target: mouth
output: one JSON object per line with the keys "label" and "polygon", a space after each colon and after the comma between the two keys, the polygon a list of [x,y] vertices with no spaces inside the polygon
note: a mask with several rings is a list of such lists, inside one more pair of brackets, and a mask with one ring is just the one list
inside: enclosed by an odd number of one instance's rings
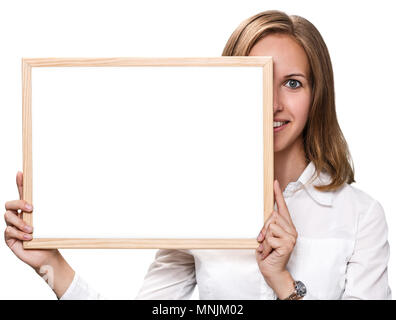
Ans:
{"label": "mouth", "polygon": [[287,126],[290,121],[275,121],[274,120],[273,125],[274,132],[277,132],[283,129]]}

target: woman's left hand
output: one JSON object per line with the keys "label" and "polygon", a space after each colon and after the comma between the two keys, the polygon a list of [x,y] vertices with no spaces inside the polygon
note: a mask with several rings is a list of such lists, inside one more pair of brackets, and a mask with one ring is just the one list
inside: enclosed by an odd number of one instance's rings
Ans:
{"label": "woman's left hand", "polygon": [[293,223],[280,187],[279,182],[275,179],[274,186],[275,200],[277,204],[278,211],[273,211],[271,215],[265,223],[257,238],[257,240],[260,244],[256,250],[256,258],[260,271],[269,285],[276,291],[277,287],[282,288],[293,285],[293,280],[286,267],[297,240],[298,235],[295,227]]}

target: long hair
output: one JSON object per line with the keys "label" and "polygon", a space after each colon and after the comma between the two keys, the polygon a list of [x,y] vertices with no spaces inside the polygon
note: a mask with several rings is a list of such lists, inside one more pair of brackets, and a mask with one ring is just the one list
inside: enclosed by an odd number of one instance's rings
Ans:
{"label": "long hair", "polygon": [[321,35],[314,25],[304,18],[294,15],[290,16],[283,12],[275,10],[268,10],[255,15],[242,22],[232,34],[226,44],[222,56],[248,56],[250,51],[256,42],[267,35],[277,33],[289,35],[305,50],[310,66],[310,84],[312,88],[312,100],[306,125],[303,131],[303,138],[306,161],[312,161],[316,168],[316,178],[322,172],[328,173],[332,179],[328,185],[315,186],[316,190],[325,191],[336,190],[346,182],[350,184],[354,182],[354,166],[346,141],[338,123],[336,113],[333,71],[330,56],[326,45]]}

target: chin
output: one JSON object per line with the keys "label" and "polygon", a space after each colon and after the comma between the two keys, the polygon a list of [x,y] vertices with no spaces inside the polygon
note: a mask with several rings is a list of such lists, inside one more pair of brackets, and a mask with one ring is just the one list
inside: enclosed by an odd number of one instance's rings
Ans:
{"label": "chin", "polygon": [[287,144],[282,142],[280,144],[279,141],[274,141],[274,153],[283,151],[283,150],[287,149]]}
{"label": "chin", "polygon": [[278,143],[274,141],[274,153],[282,152],[287,150],[290,149],[293,144],[292,142],[288,141],[284,142],[284,141]]}
{"label": "chin", "polygon": [[285,150],[285,148],[274,148],[274,154],[281,152]]}
{"label": "chin", "polygon": [[300,148],[302,140],[302,136],[300,134],[297,138],[291,137],[288,140],[287,137],[281,137],[284,139],[275,139],[274,142],[274,153],[289,151],[294,150],[297,148]]}

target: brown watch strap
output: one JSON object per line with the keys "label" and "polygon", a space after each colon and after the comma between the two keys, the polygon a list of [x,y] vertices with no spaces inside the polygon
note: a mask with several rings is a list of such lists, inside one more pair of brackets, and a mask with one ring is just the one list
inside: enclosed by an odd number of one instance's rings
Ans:
{"label": "brown watch strap", "polygon": [[276,300],[297,300],[301,297],[297,294],[296,288],[295,290],[296,286],[296,281],[293,282],[294,287],[294,291],[289,296],[284,299],[279,299],[279,298]]}
{"label": "brown watch strap", "polygon": [[291,295],[284,299],[285,300],[296,300],[300,298],[297,293],[296,290],[291,294]]}

